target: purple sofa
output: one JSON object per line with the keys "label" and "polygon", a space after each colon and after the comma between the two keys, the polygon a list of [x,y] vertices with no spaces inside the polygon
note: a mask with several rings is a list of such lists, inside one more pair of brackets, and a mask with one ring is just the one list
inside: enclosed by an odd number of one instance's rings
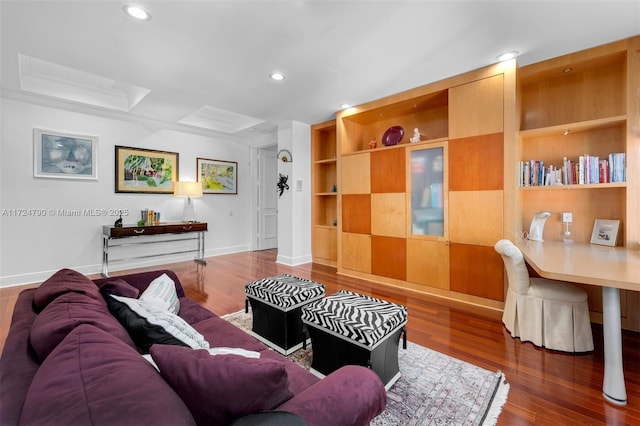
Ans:
{"label": "purple sofa", "polygon": [[[385,390],[378,376],[371,369],[355,366],[343,367],[321,380],[186,296],[178,278],[172,271],[163,270],[92,280],[73,270],[63,268],[37,288],[22,291],[17,299],[10,329],[0,361],[0,425],[175,425],[228,424],[250,418],[255,412],[293,413],[310,425],[364,425],[384,410],[386,401]],[[259,352],[260,358],[247,358],[237,355],[210,355],[208,351],[160,340],[146,346],[155,365],[142,356],[141,335],[116,317],[107,302],[110,293],[134,298],[143,292],[150,282],[165,273],[174,281],[180,305],[178,316],[204,337],[212,348],[227,347]]]}

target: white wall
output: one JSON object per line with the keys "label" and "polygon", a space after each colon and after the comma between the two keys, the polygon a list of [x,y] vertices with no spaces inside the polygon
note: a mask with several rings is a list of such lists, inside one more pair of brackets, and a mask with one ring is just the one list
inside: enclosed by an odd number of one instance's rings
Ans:
{"label": "white wall", "polygon": [[[311,186],[310,141],[310,125],[293,121],[278,127],[278,149],[288,149],[291,153],[293,162],[278,162],[278,173],[288,176],[288,188],[278,200],[278,251],[277,262],[289,265],[297,265],[311,262],[311,200],[310,190]],[[299,180],[301,184],[300,191],[297,186]]]}
{"label": "white wall", "polygon": [[[251,198],[252,193],[250,151],[247,146],[231,139],[209,137],[161,128],[157,126],[69,111],[5,98],[1,98],[0,179],[0,286],[5,286],[42,281],[60,268],[69,267],[84,273],[97,273],[101,271],[102,251],[101,227],[112,224],[118,217],[110,215],[72,217],[50,214],[44,216],[16,215],[14,209],[41,209],[49,212],[61,209],[120,209],[129,210],[129,215],[124,217],[124,223],[136,223],[141,209],[147,208],[162,212],[162,220],[181,220],[184,201],[170,195],[144,194],[123,194],[114,192],[114,146],[119,145],[175,152],[179,152],[179,176],[181,180],[195,180],[197,157],[238,162],[238,195],[208,195],[194,200],[197,219],[208,222],[205,256],[249,250],[250,244]],[[33,178],[33,127],[99,136],[98,181]],[[167,264],[166,256],[142,261],[120,263],[111,270],[130,268],[143,264]],[[183,255],[176,258],[184,259],[192,256]]]}

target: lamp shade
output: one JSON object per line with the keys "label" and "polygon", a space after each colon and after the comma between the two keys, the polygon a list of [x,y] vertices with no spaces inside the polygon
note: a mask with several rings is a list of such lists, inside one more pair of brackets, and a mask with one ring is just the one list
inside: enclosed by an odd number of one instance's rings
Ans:
{"label": "lamp shade", "polygon": [[192,198],[203,197],[202,185],[198,182],[183,181],[179,181],[174,183],[174,197],[185,197]]}

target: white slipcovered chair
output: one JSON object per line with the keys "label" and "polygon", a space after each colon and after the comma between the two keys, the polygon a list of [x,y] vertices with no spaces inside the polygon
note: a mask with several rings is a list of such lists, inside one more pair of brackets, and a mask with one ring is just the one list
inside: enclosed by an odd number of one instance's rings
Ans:
{"label": "white slipcovered chair", "polygon": [[587,292],[566,282],[539,278],[530,278],[522,253],[511,241],[504,239],[497,242],[493,248],[502,256],[508,279],[508,289],[502,321],[513,338],[518,337],[523,341],[530,341],[535,345],[555,350],[569,352],[581,352],[592,351],[594,347],[589,313]]}

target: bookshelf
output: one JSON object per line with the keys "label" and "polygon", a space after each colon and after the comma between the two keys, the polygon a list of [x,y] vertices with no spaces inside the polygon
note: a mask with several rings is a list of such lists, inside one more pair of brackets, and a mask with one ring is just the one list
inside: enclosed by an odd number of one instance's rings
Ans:
{"label": "bookshelf", "polygon": [[[640,218],[637,213],[640,203],[640,138],[637,130],[640,126],[640,107],[637,95],[640,89],[640,36],[626,39],[522,67],[518,74],[519,114],[518,150],[519,161],[538,160],[547,165],[563,166],[563,158],[575,161],[586,155],[608,159],[611,153],[623,153],[625,158],[624,179],[615,182],[519,187],[516,196],[516,238],[521,236],[521,230],[527,230],[533,213],[544,210],[553,212],[544,229],[544,239],[561,241],[564,228],[561,220],[562,212],[573,212],[572,239],[579,243],[589,243],[595,219],[616,219],[621,221],[618,245],[640,250]],[[621,291],[623,328],[640,330],[640,299],[636,292]],[[602,302],[600,289],[584,285],[588,294],[592,320],[601,322]]]}
{"label": "bookshelf", "polygon": [[[627,52],[629,40],[614,43],[523,67],[519,69],[520,117],[519,139],[521,146],[521,162],[533,160],[562,169],[565,159],[577,163],[586,155],[607,160],[612,153],[623,153],[627,158],[628,142],[627,133],[629,125],[627,112],[628,92],[628,67]],[[574,211],[573,237],[576,242],[589,242],[595,218],[620,219],[623,223],[627,223],[627,178],[617,182],[550,185],[523,185],[520,189],[522,230],[527,229],[528,223],[535,212],[545,210],[553,212],[545,228],[545,239],[560,240],[562,233],[561,211]]]}
{"label": "bookshelf", "polygon": [[336,132],[335,120],[316,124],[311,127],[312,136],[311,140],[312,146],[312,228],[312,250],[314,262],[331,266],[336,266],[337,254],[338,188],[337,175],[338,161],[337,157]]}

